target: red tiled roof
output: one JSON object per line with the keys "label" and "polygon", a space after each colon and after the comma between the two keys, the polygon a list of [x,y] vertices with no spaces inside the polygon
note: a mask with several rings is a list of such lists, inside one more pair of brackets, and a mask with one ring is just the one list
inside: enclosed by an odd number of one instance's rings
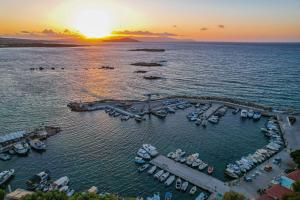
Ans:
{"label": "red tiled roof", "polygon": [[288,174],[287,177],[295,181],[296,181],[300,180],[300,169],[296,170]]}
{"label": "red tiled roof", "polygon": [[259,200],[274,200],[266,194],[263,195],[256,199]]}
{"label": "red tiled roof", "polygon": [[277,184],[275,185],[266,191],[266,193],[269,197],[281,199],[285,196],[284,195],[291,193],[292,193],[292,191],[280,185]]}

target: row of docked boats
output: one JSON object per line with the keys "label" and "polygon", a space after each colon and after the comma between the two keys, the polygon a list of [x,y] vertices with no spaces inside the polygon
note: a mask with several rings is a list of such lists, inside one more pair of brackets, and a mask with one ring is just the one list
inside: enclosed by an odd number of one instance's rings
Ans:
{"label": "row of docked boats", "polygon": [[185,154],[187,153],[180,149],[178,149],[174,152],[171,152],[167,154],[167,157],[172,159],[178,162],[183,163],[191,167],[196,168],[201,171],[208,167],[208,171],[207,169],[208,174],[212,174],[214,170],[213,166],[208,166],[208,164],[204,162],[204,161],[199,158],[199,153],[194,153],[186,157],[185,158]]}
{"label": "row of docked boats", "polygon": [[[163,169],[158,169],[156,165],[151,166],[150,164],[146,164],[138,168],[139,172],[142,172],[148,169],[147,172],[148,175],[153,175],[154,178],[165,185],[167,187],[171,185],[175,182],[175,188],[180,191],[185,192],[188,190],[189,183],[186,181],[185,181],[178,177],[179,178],[174,177],[176,176],[172,174],[167,171],[161,170]],[[196,186],[192,186],[189,191],[189,194],[193,195],[197,192],[197,188]],[[203,197],[204,200],[207,196],[208,195],[203,195],[204,193],[200,196],[204,196]],[[198,196],[196,199],[198,198],[199,200]]]}
{"label": "row of docked boats", "polygon": [[143,164],[147,161],[145,160],[149,160],[153,157],[157,156],[158,154],[157,148],[150,144],[144,144],[143,143],[142,148],[138,149],[137,154],[137,156],[135,158],[135,163],[139,164]]}
{"label": "row of docked boats", "polygon": [[264,132],[266,136],[270,138],[268,144],[262,148],[257,150],[254,154],[250,154],[247,156],[242,157],[242,158],[234,163],[228,164],[224,174],[226,174],[232,178],[236,178],[240,177],[244,173],[245,173],[254,167],[258,164],[263,162],[268,159],[276,153],[283,147],[284,143],[280,135],[279,126],[277,122],[274,118],[270,118],[266,124],[266,128],[261,128],[262,132]]}
{"label": "row of docked boats", "polygon": [[123,114],[112,108],[106,108],[105,110],[106,114],[107,112],[109,116],[116,117],[120,117],[121,122],[122,121],[126,121],[130,119],[130,116],[128,115]]}
{"label": "row of docked boats", "polygon": [[71,196],[75,193],[75,190],[69,187],[70,180],[69,179],[67,176],[64,176],[52,182],[50,180],[50,172],[47,170],[45,170],[35,175],[26,181],[26,183],[28,190],[35,191],[47,192],[55,190],[57,190],[64,193],[68,196],[70,197]]}
{"label": "row of docked boats", "polygon": [[[250,109],[251,110],[242,109],[240,115],[242,119],[244,119],[248,118],[249,119],[254,119],[252,120],[256,121],[260,120],[261,116],[261,112],[252,110]],[[237,114],[239,112],[239,108],[232,113],[235,114],[233,113]]]}
{"label": "row of docked boats", "polygon": [[29,142],[25,141],[21,141],[16,143],[12,145],[12,148],[7,152],[9,153],[1,153],[0,156],[0,160],[6,161],[11,159],[11,155],[18,154],[16,155],[24,156],[28,155],[28,154],[30,151],[32,149],[38,152],[42,152],[46,150],[46,144],[42,141],[38,139],[32,139],[34,140],[29,140]]}

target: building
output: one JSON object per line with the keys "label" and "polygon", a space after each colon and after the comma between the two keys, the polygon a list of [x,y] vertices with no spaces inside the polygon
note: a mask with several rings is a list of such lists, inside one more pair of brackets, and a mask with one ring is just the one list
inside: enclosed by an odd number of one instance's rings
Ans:
{"label": "building", "polygon": [[282,176],[279,181],[279,184],[274,184],[271,188],[267,189],[264,195],[260,196],[257,200],[279,200],[283,199],[284,196],[288,194],[293,193],[292,188],[293,183],[300,180],[300,171],[299,169],[290,173],[286,176]]}

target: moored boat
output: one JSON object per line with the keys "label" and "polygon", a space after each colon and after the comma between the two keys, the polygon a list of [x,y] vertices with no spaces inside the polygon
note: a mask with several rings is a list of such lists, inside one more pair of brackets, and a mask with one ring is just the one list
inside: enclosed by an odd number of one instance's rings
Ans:
{"label": "moored boat", "polygon": [[0,186],[8,181],[9,181],[10,178],[12,178],[15,172],[15,171],[14,169],[10,169],[8,170],[7,170],[0,172]]}
{"label": "moored boat", "polygon": [[164,170],[159,170],[158,172],[154,174],[154,178],[160,179],[159,178],[164,174]]}
{"label": "moored boat", "polygon": [[249,119],[250,118],[253,118],[254,114],[254,111],[253,110],[249,110],[247,115]]}
{"label": "moored boat", "polygon": [[66,176],[64,176],[60,178],[53,182],[52,187],[53,185],[53,188],[58,190],[65,186],[67,186],[69,183],[69,178]]}
{"label": "moored boat", "polygon": [[144,158],[139,157],[135,157],[134,161],[136,162],[134,163],[140,164],[144,164],[145,162],[146,161],[142,159]]}
{"label": "moored boat", "polygon": [[49,180],[50,178],[50,172],[48,170],[44,170],[46,171],[43,171],[35,175],[26,181],[27,188],[30,190],[34,190],[41,184]]}
{"label": "moored boat", "polygon": [[37,139],[33,140],[32,139],[29,143],[31,147],[32,148],[37,151],[45,151],[46,149],[46,144],[43,142]]}
{"label": "moored boat", "polygon": [[164,200],[171,200],[172,198],[172,193],[171,192],[167,192],[166,191]]}
{"label": "moored boat", "polygon": [[167,173],[162,174],[159,179],[161,181],[159,182],[163,182],[169,177],[170,173],[169,172],[165,172]]}
{"label": "moored boat", "polygon": [[5,153],[1,153],[0,156],[0,160],[6,161],[11,159],[11,156],[10,155]]}
{"label": "moored boat", "polygon": [[241,115],[240,113],[241,118],[247,118],[248,116],[248,111],[244,109],[241,110]]}
{"label": "moored boat", "polygon": [[207,171],[210,176],[212,174],[214,170],[214,167],[213,166],[209,166]]}
{"label": "moored boat", "polygon": [[152,174],[154,173],[157,168],[157,166],[153,166],[146,172],[151,175]]}
{"label": "moored boat", "polygon": [[13,147],[15,152],[19,155],[23,156],[27,155],[30,149],[29,145],[27,144],[29,143],[24,142],[20,142],[13,145]]}
{"label": "moored boat", "polygon": [[180,178],[177,178],[175,186],[176,189],[179,190],[181,189],[182,181]]}
{"label": "moored boat", "polygon": [[158,155],[158,151],[157,151],[156,147],[155,147],[150,144],[143,144],[143,146],[144,150],[145,150],[153,157],[157,155]]}
{"label": "moored boat", "polygon": [[190,189],[189,194],[194,195],[196,193],[197,189],[197,188],[198,187],[194,186]]}
{"label": "moored boat", "polygon": [[173,176],[172,174],[171,177],[170,175],[166,181],[165,180],[165,185],[168,186],[169,186],[174,182],[175,178],[174,174]]}
{"label": "moored boat", "polygon": [[146,164],[138,168],[138,171],[141,172],[145,171],[150,165],[151,164]]}
{"label": "moored boat", "polygon": [[197,200],[205,200],[206,198],[206,194],[203,192],[202,192],[194,199]]}
{"label": "moored boat", "polygon": [[138,156],[142,158],[147,160],[151,158],[151,157],[147,152],[145,149],[140,148],[137,153]]}
{"label": "moored boat", "polygon": [[184,182],[183,182],[181,187],[181,191],[185,192],[187,190],[188,186],[189,183],[186,181]]}

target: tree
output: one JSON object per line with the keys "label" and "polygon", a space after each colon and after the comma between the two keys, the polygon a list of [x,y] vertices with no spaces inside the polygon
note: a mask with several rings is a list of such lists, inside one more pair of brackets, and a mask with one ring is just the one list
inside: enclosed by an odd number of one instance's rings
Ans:
{"label": "tree", "polygon": [[300,168],[300,150],[296,150],[292,152],[291,151],[290,155],[293,159],[296,164],[297,164],[298,168]]}
{"label": "tree", "polygon": [[5,195],[5,191],[1,189],[0,190],[0,200],[4,200]]}
{"label": "tree", "polygon": [[222,200],[246,200],[246,199],[242,194],[232,191],[224,193]]}
{"label": "tree", "polygon": [[297,181],[292,184],[292,188],[294,192],[300,192],[300,181]]}
{"label": "tree", "polygon": [[50,192],[45,193],[41,192],[36,192],[30,195],[27,195],[21,199],[24,200],[68,200],[68,198],[64,193],[57,191],[52,191]]}
{"label": "tree", "polygon": [[300,200],[300,193],[299,192],[295,192],[284,196],[282,200]]}

